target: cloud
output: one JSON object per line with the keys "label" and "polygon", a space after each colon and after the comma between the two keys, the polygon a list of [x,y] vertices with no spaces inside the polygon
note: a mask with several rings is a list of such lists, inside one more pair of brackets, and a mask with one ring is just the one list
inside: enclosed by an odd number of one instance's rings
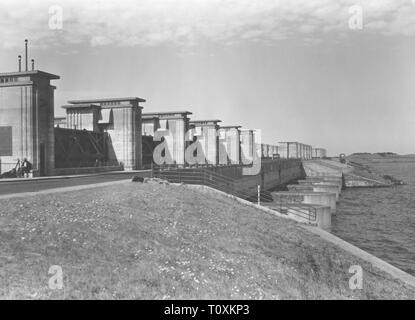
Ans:
{"label": "cloud", "polygon": [[[20,46],[23,38],[30,38],[32,43],[38,47],[63,46],[70,44],[80,44],[94,46],[114,45],[119,46],[155,46],[163,44],[172,44],[180,46],[195,46],[208,41],[224,45],[248,41],[270,43],[283,39],[295,38],[318,43],[323,38],[328,35],[343,35],[348,32],[349,8],[357,4],[362,6],[364,27],[362,31],[385,35],[415,35],[415,0],[409,0],[182,0],[64,0],[47,1],[13,0],[2,0],[0,4],[0,45],[6,48]],[[53,30],[49,28],[49,8],[52,4],[62,6],[64,21],[62,30]]]}

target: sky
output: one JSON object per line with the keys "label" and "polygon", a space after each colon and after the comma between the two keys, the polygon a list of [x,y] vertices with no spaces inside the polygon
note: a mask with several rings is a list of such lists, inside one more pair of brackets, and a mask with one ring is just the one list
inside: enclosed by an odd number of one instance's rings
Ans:
{"label": "sky", "polygon": [[17,55],[24,53],[24,39],[29,39],[29,56],[36,61],[36,69],[60,75],[61,79],[55,81],[55,115],[65,115],[62,106],[72,99],[136,96],[146,99],[143,112],[186,110],[193,112],[192,119],[221,119],[223,125],[241,125],[245,128],[261,129],[263,142],[273,144],[282,141],[298,141],[327,149],[330,155],[358,152],[395,152],[403,154],[415,153],[415,92],[412,88],[415,84],[415,0],[155,0],[120,0],[116,1],[66,0],[42,1],[0,0],[0,72],[17,71]]}

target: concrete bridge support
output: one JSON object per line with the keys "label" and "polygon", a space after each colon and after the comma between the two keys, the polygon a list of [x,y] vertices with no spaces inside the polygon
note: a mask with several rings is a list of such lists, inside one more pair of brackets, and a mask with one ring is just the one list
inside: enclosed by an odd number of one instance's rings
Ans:
{"label": "concrete bridge support", "polygon": [[341,188],[342,187],[338,184],[329,183],[323,182],[317,182],[299,181],[299,185],[310,186],[312,187],[313,191],[318,192],[324,192],[335,193],[336,195],[336,202],[337,200],[338,202]]}
{"label": "concrete bridge support", "polygon": [[313,204],[327,206],[331,207],[331,214],[336,212],[336,193],[320,192],[312,192],[304,191],[300,192],[294,191],[283,191],[281,192],[273,192],[272,195],[273,199],[277,202],[283,202],[289,204],[297,204],[301,203],[308,204]]}
{"label": "concrete bridge support", "polygon": [[316,218],[317,226],[324,230],[331,232],[331,209],[329,206],[325,206],[313,205],[316,209]]}
{"label": "concrete bridge support", "polygon": [[311,180],[305,179],[307,180],[299,180],[298,183],[304,185],[323,185],[336,186],[337,190],[337,191],[340,195],[342,188],[342,182],[337,181],[333,180],[325,181],[326,180],[316,181]]}

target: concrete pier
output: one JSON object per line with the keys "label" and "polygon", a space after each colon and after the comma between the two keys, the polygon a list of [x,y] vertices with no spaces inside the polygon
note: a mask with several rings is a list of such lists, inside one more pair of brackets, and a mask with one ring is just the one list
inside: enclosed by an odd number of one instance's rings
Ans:
{"label": "concrete pier", "polygon": [[316,218],[317,226],[324,230],[331,232],[331,208],[328,206],[313,205],[313,206],[316,210]]}
{"label": "concrete pier", "polygon": [[342,184],[342,177],[332,176],[307,176],[306,179],[306,181],[317,182],[330,182]]}
{"label": "concrete pier", "polygon": [[340,191],[340,185],[332,183],[324,182],[311,182],[305,181],[301,180],[303,181],[299,181],[299,185],[310,186],[313,188],[313,191],[318,192],[324,192],[335,193],[336,195],[336,201],[340,200],[339,199]]}
{"label": "concrete pier", "polygon": [[310,180],[306,179],[307,180],[299,180],[298,183],[304,185],[325,185],[336,186],[337,188],[337,192],[340,193],[341,193],[342,187],[342,183],[338,181],[332,180],[325,181],[325,180],[318,181],[314,180]]}
{"label": "concrete pier", "polygon": [[307,204],[313,204],[327,206],[331,207],[331,214],[336,212],[336,193],[320,192],[315,192],[305,191],[301,192],[293,191],[283,191],[281,192],[273,192],[272,195],[274,201],[289,204],[298,204],[302,203]]}
{"label": "concrete pier", "polygon": [[291,185],[287,185],[288,191],[306,192],[313,192],[314,190],[312,185],[294,184],[289,184]]}

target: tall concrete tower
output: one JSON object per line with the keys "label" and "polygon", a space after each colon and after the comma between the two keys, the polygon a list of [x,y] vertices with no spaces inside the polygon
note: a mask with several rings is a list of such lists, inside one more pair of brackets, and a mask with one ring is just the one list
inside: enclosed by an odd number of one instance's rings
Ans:
{"label": "tall concrete tower", "polygon": [[95,131],[108,133],[110,139],[108,147],[108,161],[122,164],[125,170],[134,170],[142,168],[142,131],[141,127],[142,121],[142,106],[139,104],[147,100],[137,97],[126,97],[120,98],[74,100],[68,101],[71,105],[64,106],[67,113],[67,128],[81,130],[86,129]]}
{"label": "tall concrete tower", "polygon": [[32,62],[32,70],[21,71],[21,59],[19,56],[19,72],[0,73],[0,172],[2,173],[10,170],[15,167],[18,159],[22,160],[26,157],[33,165],[33,175],[38,176],[49,175],[53,174],[54,164],[54,93],[55,87],[50,84],[51,80],[59,79],[59,76],[37,70],[34,70],[34,62]]}

